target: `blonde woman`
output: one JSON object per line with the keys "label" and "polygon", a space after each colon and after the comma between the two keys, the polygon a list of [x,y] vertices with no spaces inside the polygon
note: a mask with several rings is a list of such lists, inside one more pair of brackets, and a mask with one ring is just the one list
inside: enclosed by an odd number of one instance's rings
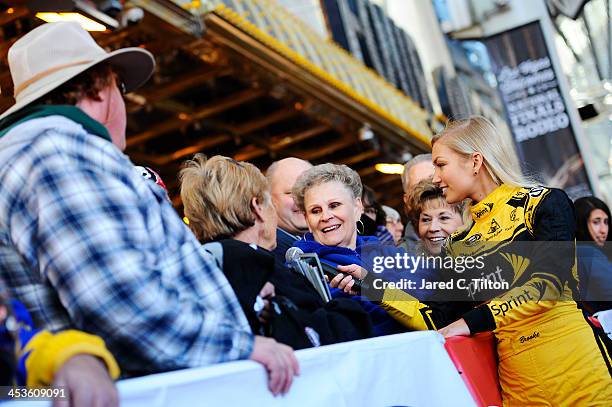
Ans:
{"label": "blonde woman", "polygon": [[[443,190],[448,203],[453,204],[468,198],[472,201],[470,228],[453,235],[447,246],[450,255],[486,255],[487,259],[497,256],[508,261],[500,263],[505,281],[512,282],[508,290],[466,314],[462,318],[439,331],[447,337],[493,331],[498,341],[499,373],[504,405],[612,405],[612,384],[607,367],[607,356],[602,357],[590,329],[572,298],[572,288],[576,288],[574,252],[575,223],[572,203],[563,191],[535,185],[523,178],[510,141],[500,135],[489,121],[479,116],[454,122],[432,140],[435,171],[433,181]],[[533,242],[531,256],[510,253],[519,241]]]}

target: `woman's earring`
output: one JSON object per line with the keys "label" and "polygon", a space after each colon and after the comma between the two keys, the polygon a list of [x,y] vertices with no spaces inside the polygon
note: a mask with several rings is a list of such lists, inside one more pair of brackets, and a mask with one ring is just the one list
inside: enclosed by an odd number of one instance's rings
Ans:
{"label": "woman's earring", "polygon": [[477,171],[474,171],[474,172],[475,177],[478,173]]}
{"label": "woman's earring", "polygon": [[[365,230],[365,227],[360,218],[357,222],[357,231],[360,235],[364,235],[363,234]],[[361,226],[361,231],[359,228],[360,224]]]}

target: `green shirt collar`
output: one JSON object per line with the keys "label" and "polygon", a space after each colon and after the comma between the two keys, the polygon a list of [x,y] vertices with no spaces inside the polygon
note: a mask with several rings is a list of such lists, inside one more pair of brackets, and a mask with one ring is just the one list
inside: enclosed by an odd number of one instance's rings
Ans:
{"label": "green shirt collar", "polygon": [[26,121],[37,118],[57,115],[66,117],[71,120],[82,125],[87,132],[98,136],[112,142],[109,132],[102,124],[92,118],[76,106],[68,105],[32,105],[24,108],[8,116],[0,121],[0,138],[7,133],[14,127]]}

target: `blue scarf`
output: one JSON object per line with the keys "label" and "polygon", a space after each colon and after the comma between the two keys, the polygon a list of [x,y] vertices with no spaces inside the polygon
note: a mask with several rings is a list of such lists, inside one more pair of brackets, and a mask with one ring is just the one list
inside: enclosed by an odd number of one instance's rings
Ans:
{"label": "blue scarf", "polygon": [[[315,241],[311,233],[307,233],[303,239],[295,242],[293,247],[298,247],[306,253],[316,253],[321,261],[333,266],[355,264],[362,265],[360,253],[366,247],[370,245],[380,245],[380,241],[376,237],[370,236],[357,236],[357,241],[355,251],[349,248],[336,246],[325,246]],[[330,288],[331,293],[333,298],[350,298],[358,301],[362,307],[371,317],[373,324],[374,335],[377,336],[393,334],[407,331],[405,327],[391,317],[384,309],[368,300],[365,296],[351,296],[336,288]]]}
{"label": "blue scarf", "polygon": [[360,253],[368,245],[377,245],[381,243],[375,236],[357,236],[357,241],[355,250],[349,248],[337,246],[329,246],[323,245],[315,241],[311,233],[307,233],[302,240],[296,241],[293,246],[300,248],[306,253],[316,253],[322,261],[333,266],[356,264],[363,266]]}

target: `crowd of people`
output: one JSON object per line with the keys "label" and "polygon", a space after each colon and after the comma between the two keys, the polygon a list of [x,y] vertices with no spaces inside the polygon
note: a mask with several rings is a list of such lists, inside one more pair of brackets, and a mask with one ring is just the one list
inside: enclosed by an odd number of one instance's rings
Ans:
{"label": "crowd of people", "polygon": [[[589,196],[572,203],[562,190],[541,186],[522,175],[511,144],[482,116],[452,122],[432,140],[432,153],[418,156],[405,165],[403,177],[405,226],[398,211],[378,204],[375,192],[363,185],[356,170],[332,163],[316,165],[292,156],[275,162],[263,173],[252,164],[221,156],[206,157],[199,154],[185,162],[178,176],[186,221],[173,208],[163,184],[152,170],[143,172],[124,155],[126,114],[122,93],[133,91],[147,81],[154,69],[154,57],[142,48],[128,48],[106,53],[77,23],[49,23],[38,27],[17,41],[8,52],[17,103],[0,116],[0,293],[4,300],[0,306],[2,362],[5,383],[67,386],[75,405],[115,405],[118,399],[111,380],[244,359],[261,363],[268,373],[271,393],[286,394],[300,369],[293,350],[415,330],[437,330],[446,337],[492,331],[497,339],[500,386],[504,405],[610,405],[612,395],[609,340],[588,318],[595,312],[612,308],[612,271],[607,246],[610,211],[603,201]],[[529,253],[513,254],[508,276],[512,287],[490,298],[471,301],[431,300],[426,293],[387,288],[375,299],[364,290],[374,277],[362,255],[367,251],[435,256],[484,256],[510,258],[505,251],[514,242],[533,242]],[[285,255],[291,246],[312,254],[337,271],[327,277],[332,299],[326,302],[307,278],[293,270]],[[521,296],[531,299],[512,306],[508,304]],[[433,275],[442,270],[428,269],[421,273]],[[566,256],[557,255],[560,244]]]}

